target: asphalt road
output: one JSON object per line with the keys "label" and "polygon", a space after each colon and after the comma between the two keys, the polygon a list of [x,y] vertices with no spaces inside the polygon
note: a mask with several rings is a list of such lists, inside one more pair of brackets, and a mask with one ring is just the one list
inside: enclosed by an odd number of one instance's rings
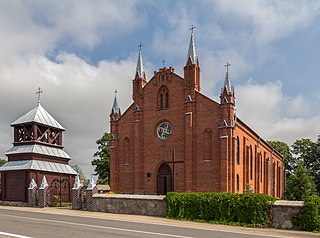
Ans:
{"label": "asphalt road", "polygon": [[93,238],[110,237],[114,238],[123,237],[172,237],[183,238],[196,237],[207,238],[211,237],[228,238],[287,237],[320,237],[320,236],[310,233],[302,233],[278,232],[274,229],[271,233],[269,229],[253,229],[232,227],[188,222],[179,222],[161,218],[141,217],[136,216],[114,215],[107,215],[100,213],[69,211],[60,209],[40,209],[0,207],[0,237],[12,237],[27,238],[31,237],[35,238],[42,237],[54,238],[65,237],[71,238],[75,237],[80,238],[84,237],[89,238]]}

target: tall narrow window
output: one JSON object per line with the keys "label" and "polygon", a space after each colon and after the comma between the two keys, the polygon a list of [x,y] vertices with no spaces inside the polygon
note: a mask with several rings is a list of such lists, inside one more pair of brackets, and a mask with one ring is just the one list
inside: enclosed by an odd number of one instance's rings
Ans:
{"label": "tall narrow window", "polygon": [[160,97],[160,109],[162,110],[164,107],[163,100],[164,102],[163,98],[163,94],[161,92]]}
{"label": "tall narrow window", "polygon": [[249,164],[249,168],[250,178],[252,181],[253,177],[253,160],[252,151],[252,147],[250,144],[249,154],[250,152],[249,157],[249,161],[250,159]]}
{"label": "tall narrow window", "polygon": [[259,153],[259,158],[260,162],[259,160],[260,164],[259,167],[260,181],[262,184],[262,155],[263,154]]}
{"label": "tall narrow window", "polygon": [[170,93],[166,92],[166,101],[165,99],[166,103],[166,109],[170,108],[169,107],[169,94]]}
{"label": "tall narrow window", "polygon": [[164,86],[163,86],[159,89],[158,94],[158,110],[162,110],[170,108],[169,107],[169,93],[168,89]]}
{"label": "tall narrow window", "polygon": [[240,186],[240,180],[239,182],[240,178],[239,180],[239,174],[237,174],[236,179],[236,188],[237,192],[239,192]]}
{"label": "tall narrow window", "polygon": [[236,154],[237,164],[240,164],[240,142],[239,137],[237,137],[236,146]]}

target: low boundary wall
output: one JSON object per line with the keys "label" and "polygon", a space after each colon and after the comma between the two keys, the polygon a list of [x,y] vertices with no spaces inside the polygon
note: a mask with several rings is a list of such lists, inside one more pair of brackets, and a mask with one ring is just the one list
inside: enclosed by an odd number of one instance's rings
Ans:
{"label": "low boundary wall", "polygon": [[292,224],[292,220],[294,216],[295,215],[303,211],[304,203],[303,201],[295,201],[277,200],[272,207],[272,213],[271,226],[276,228],[287,229],[299,229],[299,227],[297,227]]}
{"label": "low boundary wall", "polygon": [[166,217],[166,205],[164,200],[164,196],[148,195],[140,195],[118,194],[94,194],[92,200],[93,202],[92,211],[98,212],[102,212],[123,214],[140,215],[144,215],[162,217]]}
{"label": "low boundary wall", "polygon": [[[162,217],[166,217],[166,204],[164,198],[166,196],[146,195],[115,194],[94,194],[93,197],[93,202],[92,211],[97,212],[116,213],[120,214],[143,215]],[[292,223],[292,218],[297,214],[303,210],[304,202],[302,201],[293,201],[279,200],[274,203],[271,209],[271,215],[270,226],[272,227],[284,229],[299,229],[299,227],[294,226]]]}

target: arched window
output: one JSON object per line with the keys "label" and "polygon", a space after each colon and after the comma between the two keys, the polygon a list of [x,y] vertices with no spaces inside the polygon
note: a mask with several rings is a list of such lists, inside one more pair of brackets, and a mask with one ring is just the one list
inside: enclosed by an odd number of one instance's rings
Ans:
{"label": "arched window", "polygon": [[210,128],[206,128],[203,133],[203,144],[204,142],[203,149],[203,159],[206,161],[212,160],[212,132]]}
{"label": "arched window", "polygon": [[252,151],[252,147],[250,144],[249,154],[250,152],[249,157],[249,161],[250,159],[249,164],[250,179],[252,180],[253,178],[253,160]]}
{"label": "arched window", "polygon": [[130,165],[130,158],[129,160],[130,152],[130,146],[128,137],[127,136],[124,140],[124,165]]}
{"label": "arched window", "polygon": [[169,107],[169,92],[167,88],[168,87],[163,86],[159,89],[158,94],[158,110],[162,110],[170,108]]}
{"label": "arched window", "polygon": [[240,164],[240,140],[238,136],[237,135],[236,148],[236,156],[237,164]]}
{"label": "arched window", "polygon": [[239,174],[237,174],[236,177],[236,189],[238,193],[240,188],[240,183]]}

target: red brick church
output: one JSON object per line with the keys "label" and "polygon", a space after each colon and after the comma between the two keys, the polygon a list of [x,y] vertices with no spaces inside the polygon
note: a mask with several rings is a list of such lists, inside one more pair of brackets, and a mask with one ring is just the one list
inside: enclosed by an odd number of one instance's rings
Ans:
{"label": "red brick church", "polygon": [[132,82],[132,93],[133,103],[125,112],[121,114],[116,95],[110,116],[110,128],[111,132],[110,147],[110,183],[112,191],[122,193],[153,194],[165,194],[170,191],[204,191],[242,193],[249,190],[274,196],[281,197],[284,191],[285,177],[283,157],[235,114],[235,92],[228,73],[228,63],[225,79],[220,96],[220,102],[215,101],[200,92],[200,67],[195,47],[194,35],[192,31],[183,78],[175,73],[173,68],[162,67],[147,81],[143,65],[141,47],[139,53],[135,77]]}

